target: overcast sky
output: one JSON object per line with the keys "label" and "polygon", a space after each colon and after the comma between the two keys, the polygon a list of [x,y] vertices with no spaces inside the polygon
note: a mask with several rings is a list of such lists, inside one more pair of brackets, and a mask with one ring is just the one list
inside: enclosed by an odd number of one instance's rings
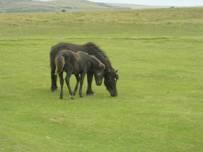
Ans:
{"label": "overcast sky", "polygon": [[162,5],[177,6],[203,6],[203,0],[90,0],[90,1],[112,3],[130,3],[137,4],[152,5]]}

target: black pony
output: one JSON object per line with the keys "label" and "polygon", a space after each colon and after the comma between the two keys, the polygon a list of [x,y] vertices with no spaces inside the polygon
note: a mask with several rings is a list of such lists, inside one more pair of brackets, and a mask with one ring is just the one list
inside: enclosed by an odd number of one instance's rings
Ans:
{"label": "black pony", "polygon": [[[74,52],[81,51],[85,52],[96,57],[105,65],[104,78],[104,83],[111,96],[117,96],[117,89],[116,85],[118,78],[117,70],[114,70],[109,59],[108,58],[105,54],[98,46],[91,42],[81,45],[74,44],[68,43],[59,43],[55,45],[51,48],[50,55],[51,76],[51,90],[54,91],[57,89],[57,85],[56,82],[57,78],[55,74],[55,70],[56,66],[54,61],[57,54],[64,49],[68,49],[74,51]],[[92,72],[88,72],[87,75],[87,80],[88,84],[87,89],[87,95],[91,95],[95,93],[92,90],[91,83],[92,85],[93,74]]]}
{"label": "black pony", "polygon": [[[61,87],[60,96],[61,100],[63,97],[63,86],[64,82],[63,75],[64,70],[67,73],[66,78],[66,83],[72,99],[74,95],[75,95],[78,88],[79,81],[80,83],[79,94],[81,98],[82,96],[82,92],[83,82],[85,75],[87,72],[91,72],[94,74],[96,83],[97,85],[101,85],[102,83],[105,66],[101,61],[94,56],[92,55],[88,55],[87,53],[79,51],[80,52],[73,52],[70,50],[63,50],[56,56],[55,60],[56,68],[56,74],[58,74],[60,79],[60,83]],[[74,74],[76,78],[77,82],[75,86],[74,93],[71,89],[70,82],[70,78],[72,74]]]}

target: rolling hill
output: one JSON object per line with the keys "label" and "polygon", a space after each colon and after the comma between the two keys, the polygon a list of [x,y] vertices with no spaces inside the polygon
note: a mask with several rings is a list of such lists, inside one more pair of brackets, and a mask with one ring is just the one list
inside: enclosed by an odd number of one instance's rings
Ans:
{"label": "rolling hill", "polygon": [[112,6],[102,3],[98,3],[92,2],[85,0],[57,0],[49,1],[31,0],[0,0],[0,12],[44,12],[63,11],[73,11],[86,10],[105,9],[110,8],[114,8],[114,6]]}

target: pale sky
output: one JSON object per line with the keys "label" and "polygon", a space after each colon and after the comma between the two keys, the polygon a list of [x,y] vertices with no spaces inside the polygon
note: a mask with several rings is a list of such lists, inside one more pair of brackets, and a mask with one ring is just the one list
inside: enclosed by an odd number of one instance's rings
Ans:
{"label": "pale sky", "polygon": [[115,3],[131,3],[135,4],[148,5],[154,5],[159,6],[161,5],[166,6],[164,5],[173,6],[203,6],[203,0],[89,0],[92,1],[98,2]]}

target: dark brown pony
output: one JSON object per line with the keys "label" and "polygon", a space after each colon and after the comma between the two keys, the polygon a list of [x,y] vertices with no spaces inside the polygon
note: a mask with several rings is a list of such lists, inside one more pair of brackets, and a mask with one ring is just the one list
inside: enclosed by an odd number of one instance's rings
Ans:
{"label": "dark brown pony", "polygon": [[[80,97],[82,97],[82,92],[83,82],[85,75],[87,72],[91,72],[94,74],[95,80],[97,85],[101,85],[102,83],[105,66],[101,61],[94,56],[90,55],[87,54],[87,53],[79,51],[80,52],[73,52],[70,50],[63,50],[56,56],[55,60],[56,70],[56,74],[58,74],[60,79],[60,83],[61,87],[60,96],[61,100],[63,97],[63,87],[64,81],[63,76],[63,72],[65,72],[67,73],[66,78],[66,83],[72,99],[75,94],[76,94],[78,88],[78,84],[80,83],[79,92]],[[70,84],[70,78],[72,74],[74,74],[77,80],[74,91],[72,91]]]}
{"label": "dark brown pony", "polygon": [[[75,52],[80,51],[85,52],[96,57],[105,65],[104,78],[104,83],[111,96],[117,96],[117,89],[116,85],[118,78],[117,70],[114,70],[109,59],[105,54],[98,46],[91,42],[81,45],[74,44],[68,43],[59,43],[55,45],[51,48],[50,55],[51,76],[51,90],[54,91],[57,89],[57,85],[56,82],[57,78],[55,74],[54,75],[56,66],[54,61],[57,54],[64,49],[68,49],[73,51]],[[87,80],[88,84],[87,89],[87,95],[91,95],[95,93],[92,90],[91,83],[92,85],[93,74],[92,72],[88,72],[87,75]]]}

